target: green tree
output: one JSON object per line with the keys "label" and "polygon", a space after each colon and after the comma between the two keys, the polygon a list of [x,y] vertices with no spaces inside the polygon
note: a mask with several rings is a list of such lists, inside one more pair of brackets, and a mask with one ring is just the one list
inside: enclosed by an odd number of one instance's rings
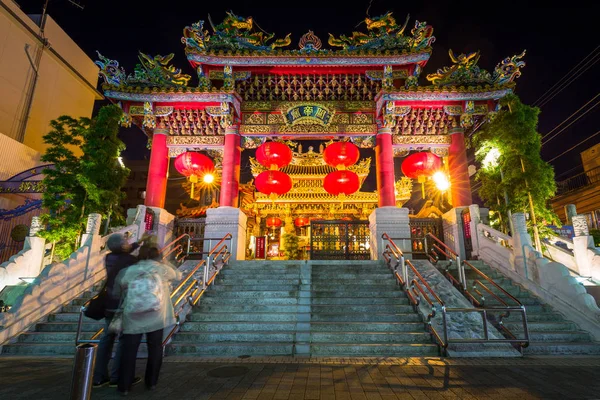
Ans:
{"label": "green tree", "polygon": [[501,108],[494,117],[483,126],[474,136],[474,144],[476,148],[476,157],[482,164],[482,168],[478,171],[477,178],[482,184],[478,194],[488,207],[499,214],[501,223],[505,231],[508,229],[508,212],[530,212],[529,197],[530,195],[538,225],[541,226],[545,223],[555,222],[559,219],[548,205],[548,201],[554,196],[556,189],[553,167],[542,159],[540,154],[541,146],[541,136],[537,131],[539,108],[523,104],[516,95],[510,94],[499,101]]}
{"label": "green tree", "polygon": [[78,176],[79,183],[85,188],[86,194],[82,209],[82,214],[98,213],[106,218],[112,216],[112,220],[118,223],[124,222],[123,214],[120,203],[124,196],[121,188],[125,183],[130,172],[127,168],[121,166],[118,160],[121,151],[125,149],[125,144],[118,138],[119,122],[123,112],[117,105],[110,105],[101,108],[98,114],[93,120],[90,126],[86,131],[82,148],[84,154],[80,162],[80,172]]}
{"label": "green tree", "polygon": [[74,149],[81,145],[85,132],[89,127],[89,119],[82,118],[78,120],[68,116],[62,116],[55,120],[51,121],[51,131],[43,137],[45,143],[49,145],[45,153],[41,158],[42,161],[54,164],[54,169],[44,169],[44,181],[45,189],[43,196],[43,207],[48,210],[47,214],[42,215],[42,219],[46,226],[46,230],[40,232],[40,236],[51,242],[55,243],[54,253],[57,258],[62,259],[67,257],[74,251],[83,223],[81,216],[81,205],[85,196],[85,191],[78,181],[77,177],[81,170],[80,159],[74,154]]}
{"label": "green tree", "polygon": [[298,259],[300,254],[299,245],[299,238],[293,233],[284,233],[282,237],[284,248],[286,259],[290,260],[294,260]]}
{"label": "green tree", "polygon": [[[44,184],[46,188],[43,198],[43,207],[49,211],[42,218],[47,228],[39,234],[55,244],[55,259],[64,260],[75,250],[80,236],[84,229],[87,214],[99,213],[105,218],[112,213],[116,215],[115,222],[121,222],[123,218],[119,204],[123,197],[121,189],[127,178],[129,170],[120,166],[118,160],[119,154],[126,146],[117,138],[119,119],[123,113],[118,106],[110,105],[102,108],[93,120],[85,118],[75,119],[68,116],[62,116],[51,122],[52,130],[42,138],[49,146],[42,157],[43,161],[54,164],[55,168],[45,170]],[[74,154],[75,147],[81,147],[83,154],[80,158]]]}

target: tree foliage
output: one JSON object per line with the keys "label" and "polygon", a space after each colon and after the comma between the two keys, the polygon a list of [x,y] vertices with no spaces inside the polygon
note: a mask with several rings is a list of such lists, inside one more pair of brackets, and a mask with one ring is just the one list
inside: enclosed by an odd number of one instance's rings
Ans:
{"label": "tree foliage", "polygon": [[[124,145],[117,137],[119,119],[122,112],[118,106],[106,106],[101,109],[97,117],[92,120],[85,118],[74,119],[68,116],[62,116],[51,122],[51,131],[42,137],[49,146],[41,159],[45,162],[54,164],[54,169],[45,169],[43,182],[46,188],[43,197],[43,206],[49,212],[41,217],[47,229],[38,233],[47,240],[55,243],[55,258],[61,260],[69,256],[76,248],[78,239],[84,228],[87,214],[97,212],[106,217],[110,210],[119,213],[119,203],[122,198],[121,188],[127,177],[129,170],[120,167],[117,158]],[[79,146],[84,154],[79,158],[74,151]]]}
{"label": "tree foliage", "polygon": [[[556,189],[553,167],[542,159],[540,154],[541,146],[541,136],[537,131],[539,108],[523,104],[516,95],[510,94],[499,101],[501,108],[492,120],[485,124],[474,136],[474,144],[476,148],[476,158],[483,164],[476,177],[482,184],[478,194],[488,207],[499,214],[504,230],[508,229],[507,211],[518,212],[529,212],[528,192],[531,194],[539,226],[559,220],[548,205],[548,201],[554,196]],[[493,153],[497,149],[497,160],[490,160],[489,155]],[[508,205],[505,200],[505,192],[508,199]]]}
{"label": "tree foliage", "polygon": [[283,245],[285,251],[285,255],[287,260],[294,260],[298,259],[300,255],[299,242],[299,238],[293,233],[286,233],[282,235]]}

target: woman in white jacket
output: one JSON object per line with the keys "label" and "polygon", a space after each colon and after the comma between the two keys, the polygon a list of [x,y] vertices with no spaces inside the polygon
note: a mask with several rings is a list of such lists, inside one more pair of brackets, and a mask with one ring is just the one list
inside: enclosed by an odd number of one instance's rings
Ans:
{"label": "woman in white jacket", "polygon": [[181,279],[181,273],[168,265],[160,262],[160,254],[157,248],[141,247],[139,255],[139,262],[120,272],[115,281],[114,293],[118,294],[122,293],[123,323],[123,351],[121,359],[118,386],[118,391],[123,395],[127,395],[132,385],[135,374],[135,369],[137,353],[143,334],[146,334],[148,353],[145,376],[145,383],[148,390],[153,390],[156,386],[162,362],[163,350],[162,351],[163,329],[176,323],[173,306],[170,297],[171,288],[170,282]]}

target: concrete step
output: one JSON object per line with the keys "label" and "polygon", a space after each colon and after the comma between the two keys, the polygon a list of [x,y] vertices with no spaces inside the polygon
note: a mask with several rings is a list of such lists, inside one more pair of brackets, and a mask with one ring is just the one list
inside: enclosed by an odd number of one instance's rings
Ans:
{"label": "concrete step", "polygon": [[70,343],[58,343],[54,342],[42,343],[19,343],[3,346],[2,351],[3,354],[36,356],[54,356],[61,355],[59,356],[75,355],[75,349],[74,340]]}
{"label": "concrete step", "polygon": [[210,287],[210,291],[216,292],[229,291],[239,291],[242,287],[244,291],[296,291],[300,288],[298,284],[294,285],[281,285],[275,284],[265,285],[244,285],[241,287],[237,286],[233,285],[224,285],[218,284]]}
{"label": "concrete step", "polygon": [[296,330],[296,322],[263,322],[265,321],[256,322],[252,321],[236,322],[206,321],[202,322],[196,321],[189,321],[181,326],[181,332],[265,332],[291,332]]}
{"label": "concrete step", "polygon": [[[345,343],[352,344],[372,344],[393,343],[397,344],[402,343],[430,343],[431,335],[423,331],[421,332],[347,332],[342,331],[338,332],[311,332],[311,343],[332,343],[341,344]],[[422,325],[420,330],[423,330]]]}
{"label": "concrete step", "polygon": [[[79,319],[80,313],[78,312],[69,313],[65,312],[60,312],[62,313],[52,314],[48,316],[48,322],[73,322],[77,323]],[[98,323],[98,322],[102,323],[104,320],[97,321],[93,319],[84,316],[82,320],[84,324],[91,323]]]}
{"label": "concrete step", "polygon": [[331,311],[324,310],[318,313],[313,312],[311,315],[311,324],[317,322],[359,322],[363,323],[386,322],[397,322],[401,321],[410,322],[418,322],[422,323],[422,318],[411,310],[410,311],[404,312],[357,312],[349,314],[349,313]]}
{"label": "concrete step", "polygon": [[290,305],[297,304],[298,301],[296,297],[287,297],[265,298],[252,298],[234,297],[236,298],[203,296],[200,303],[210,305],[214,304],[225,305]]}
{"label": "concrete step", "polygon": [[[589,333],[582,331],[532,331],[531,329],[529,333],[531,342],[590,342],[591,340]],[[516,330],[512,332],[520,332]]]}
{"label": "concrete step", "polygon": [[391,356],[404,357],[435,356],[439,355],[439,350],[437,345],[433,344],[415,344],[411,343],[385,344],[340,344],[318,343],[312,343],[310,347],[311,355],[316,356]]}
{"label": "concrete step", "polygon": [[[76,332],[25,332],[18,337],[18,343],[68,343],[75,346]],[[87,331],[89,332],[83,332],[80,336],[80,340],[84,340],[91,339],[95,332]]]}
{"label": "concrete step", "polygon": [[[566,322],[562,314],[550,311],[544,312],[530,312],[527,309],[527,322]],[[504,323],[513,322],[518,323],[522,321],[522,316],[518,313],[511,313],[510,316],[503,319]]]}
{"label": "concrete step", "polygon": [[219,343],[202,342],[204,343],[188,344],[172,343],[165,348],[166,355],[172,355],[183,356],[188,355],[192,356],[229,357],[235,357],[247,355],[250,356],[291,356],[293,353],[293,342],[273,342],[267,343],[255,342]]}
{"label": "concrete step", "polygon": [[[76,332],[77,328],[77,322],[64,322],[51,322],[39,323],[35,325],[35,331],[40,332]],[[91,331],[95,332],[100,329],[105,327],[105,321],[96,321],[98,322],[86,323],[82,324],[82,331],[88,332]]]}
{"label": "concrete step", "polygon": [[[528,328],[530,332],[561,331],[574,331],[578,329],[577,325],[573,323],[569,322],[533,322],[528,320]],[[510,330],[514,332],[523,332],[523,326],[521,322],[505,322],[504,325]]]}
{"label": "concrete step", "polygon": [[372,293],[376,293],[384,291],[390,291],[395,290],[400,291],[399,287],[394,280],[388,280],[383,283],[377,284],[364,284],[355,281],[351,282],[346,282],[342,285],[332,280],[325,282],[311,282],[310,286],[312,291],[350,291],[354,292],[363,291]]}
{"label": "concrete step", "polygon": [[275,278],[288,279],[294,279],[299,277],[299,272],[273,271],[274,272],[266,271],[244,271],[228,269],[222,269],[219,275],[224,278],[231,279],[243,279],[247,278],[260,279],[271,279]]}
{"label": "concrete step", "polygon": [[247,312],[260,312],[264,313],[275,312],[283,313],[292,312],[297,312],[298,308],[296,304],[280,304],[260,305],[256,304],[250,305],[232,305],[216,303],[212,304],[205,304],[201,302],[199,307],[194,310],[194,313],[202,312],[203,313],[207,313],[236,312],[240,313]]}
{"label": "concrete step", "polygon": [[245,290],[245,286],[236,291],[230,290],[224,290],[218,291],[209,289],[203,296],[205,298],[213,298],[226,299],[239,298],[254,299],[258,298],[262,299],[277,298],[295,298],[298,296],[297,291],[287,291],[267,290],[259,291]]}
{"label": "concrete step", "polygon": [[573,342],[575,343],[567,342],[540,342],[536,343],[530,343],[528,347],[524,349],[524,355],[550,355],[554,356],[559,355],[568,355],[572,356],[579,355],[600,355],[600,344],[593,342],[581,343]]}
{"label": "concrete step", "polygon": [[326,279],[318,279],[312,278],[312,285],[316,285],[318,287],[323,285],[328,286],[326,285],[345,286],[350,286],[351,284],[364,285],[376,285],[394,283],[396,282],[390,273],[389,278],[383,279],[372,279],[368,278],[364,279],[353,278],[347,279],[347,282],[342,282],[334,277]]}
{"label": "concrete step", "polygon": [[380,304],[403,305],[409,305],[409,301],[408,298],[396,297],[361,297],[358,296],[354,297],[335,297],[311,298],[311,305],[320,305],[324,304],[331,305],[343,305],[347,304],[370,305]]}
{"label": "concrete step", "polygon": [[254,279],[256,278],[242,280],[230,278],[224,278],[220,275],[215,279],[215,284],[219,286],[224,285],[233,285],[239,288],[246,285],[292,285],[299,285],[300,281],[299,278],[293,279]]}
{"label": "concrete step", "polygon": [[406,305],[384,304],[380,304],[366,305],[358,303],[359,304],[347,304],[342,307],[338,304],[313,304],[311,307],[311,314],[328,313],[341,309],[348,314],[357,313],[408,313],[413,312],[412,306]]}
{"label": "concrete step", "polygon": [[366,298],[370,297],[383,298],[406,298],[406,294],[399,290],[387,290],[378,292],[374,292],[366,290],[356,290],[350,289],[349,291],[346,287],[341,287],[340,290],[326,290],[312,291],[311,295],[313,299],[318,298],[338,298],[349,297]]}
{"label": "concrete step", "polygon": [[[244,321],[253,322],[295,322],[297,319],[297,313],[288,313],[276,312],[262,313],[256,312],[252,313],[246,312],[247,313],[232,312],[228,313],[222,312],[221,313],[213,312],[211,313],[193,313],[188,317],[189,321],[195,322],[209,321],[217,323],[220,322],[234,322],[238,321],[240,322]],[[183,325],[185,328],[186,324]]]}
{"label": "concrete step", "polygon": [[215,344],[222,343],[257,342],[261,343],[270,342],[293,342],[295,337],[295,332],[275,332],[264,330],[266,331],[246,332],[206,332],[202,333],[198,332],[182,332],[177,334],[177,344],[196,343],[211,343]]}
{"label": "concrete step", "polygon": [[423,322],[407,322],[400,318],[395,319],[403,322],[375,322],[371,321],[351,322],[311,322],[311,332],[366,332],[419,332],[423,330],[424,326]]}

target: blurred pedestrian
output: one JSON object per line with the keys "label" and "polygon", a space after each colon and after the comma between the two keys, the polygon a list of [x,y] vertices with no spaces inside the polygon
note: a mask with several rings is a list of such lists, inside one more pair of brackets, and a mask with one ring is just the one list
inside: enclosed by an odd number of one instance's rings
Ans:
{"label": "blurred pedestrian", "polygon": [[162,341],[164,328],[176,324],[174,310],[170,297],[171,288],[170,282],[180,279],[181,273],[170,266],[161,262],[161,256],[158,248],[143,246],[140,250],[138,263],[120,272],[116,279],[114,289],[115,293],[123,294],[124,300],[122,304],[123,319],[122,323],[123,331],[122,339],[123,347],[119,371],[118,390],[122,395],[127,395],[134,381],[137,353],[143,334],[146,335],[148,356],[144,381],[148,390],[154,390],[157,384],[163,357]]}

